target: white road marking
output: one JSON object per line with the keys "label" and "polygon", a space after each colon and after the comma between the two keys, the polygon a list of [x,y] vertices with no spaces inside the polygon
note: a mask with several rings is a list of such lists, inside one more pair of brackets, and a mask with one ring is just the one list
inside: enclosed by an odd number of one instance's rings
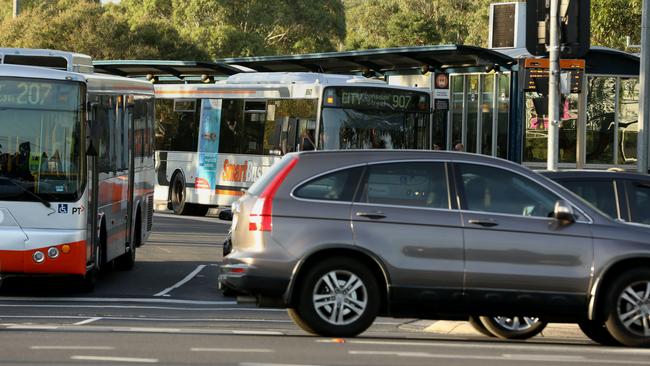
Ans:
{"label": "white road marking", "polygon": [[231,332],[234,334],[241,335],[283,335],[283,333],[282,332],[272,331],[249,331],[239,330],[235,330]]}
{"label": "white road marking", "polygon": [[102,317],[95,317],[84,320],[73,324],[78,326],[81,325],[89,324],[102,319]]}
{"label": "white road marking", "polygon": [[196,352],[215,352],[238,353],[272,353],[276,351],[269,349],[248,349],[244,348],[240,349],[234,348],[191,348],[191,351]]}
{"label": "white road marking", "polygon": [[201,217],[183,216],[167,213],[155,212],[154,216],[164,217],[177,219],[181,219],[197,221],[214,223],[218,223],[230,226],[232,223],[231,221],[227,221],[221,220],[215,217],[216,218],[208,217]]}
{"label": "white road marking", "polygon": [[[211,301],[191,300],[171,299],[149,298],[115,298],[81,297],[0,297],[0,302],[17,302],[21,301],[44,302],[64,302],[68,303],[73,302],[93,302],[102,303],[110,302],[114,303],[121,302],[146,303],[172,304],[195,305],[237,305],[237,301]],[[18,306],[26,306],[30,304],[22,304]],[[5,303],[0,306],[7,306]]]}
{"label": "white road marking", "polygon": [[59,328],[58,326],[37,325],[23,325],[15,324],[7,327],[7,329],[26,330],[55,330]]}
{"label": "white road marking", "polygon": [[96,356],[82,356],[76,355],[71,357],[72,360],[91,361],[99,361],[114,362],[137,363],[156,363],[160,360],[152,358],[140,358],[118,357]]}
{"label": "white road marking", "polygon": [[0,318],[25,319],[83,319],[82,321],[72,324],[76,326],[84,325],[96,320],[107,320],[130,321],[135,320],[145,322],[214,322],[251,323],[272,323],[289,324],[293,321],[280,319],[276,320],[268,319],[234,318],[170,318],[148,317],[143,317],[138,315],[129,317],[125,316],[111,316],[94,318],[90,319],[86,316],[76,316],[54,315],[46,316],[24,315],[0,315]]}
{"label": "white road marking", "polygon": [[584,360],[587,358],[583,356],[569,355],[553,355],[531,354],[503,354],[502,357],[509,359],[515,360],[530,361],[546,361],[550,362],[552,361],[559,362],[563,362],[579,360]]}
{"label": "white road marking", "polygon": [[319,366],[321,365],[305,364],[290,364],[270,363],[257,363],[247,362],[243,362],[238,364],[240,366]]}
{"label": "white road marking", "polygon": [[191,280],[194,277],[207,266],[205,265],[198,265],[197,268],[180,281],[175,284],[172,286],[154,295],[156,297],[160,296],[164,296],[171,291],[180,287]]}
{"label": "white road marking", "polygon": [[[588,344],[579,344],[568,346],[559,346],[539,343],[533,344],[516,344],[497,342],[449,342],[451,341],[437,342],[434,340],[429,342],[407,341],[381,341],[354,339],[346,339],[346,343],[350,344],[365,345],[392,346],[405,347],[405,346],[443,348],[480,349],[488,349],[492,350],[497,349],[520,350],[557,352],[561,351],[566,352],[574,352],[604,354],[618,353],[630,355],[646,355],[650,354],[650,349],[628,348],[616,348],[599,346]],[[331,339],[320,339],[315,341],[318,343],[336,343],[336,341]]]}
{"label": "white road marking", "polygon": [[[180,333],[182,329],[176,328],[164,328],[144,327],[129,327],[131,328],[127,328],[123,331],[134,332],[156,333]],[[114,330],[117,331],[121,331],[123,330],[117,329]]]}
{"label": "white road marking", "polygon": [[507,355],[496,356],[486,355],[450,354],[436,354],[425,352],[380,351],[372,350],[350,350],[349,355],[372,356],[389,356],[419,358],[446,359],[453,359],[503,361],[520,362],[524,361],[528,363],[533,362],[560,362],[565,363],[596,364],[629,365],[650,365],[650,362],[644,362],[629,360],[619,360],[589,359],[581,357],[558,355],[553,355],[542,357],[528,357],[528,355],[523,354],[518,357],[503,357]]}
{"label": "white road marking", "polygon": [[106,346],[30,346],[30,349],[35,350],[114,350],[116,347]]}

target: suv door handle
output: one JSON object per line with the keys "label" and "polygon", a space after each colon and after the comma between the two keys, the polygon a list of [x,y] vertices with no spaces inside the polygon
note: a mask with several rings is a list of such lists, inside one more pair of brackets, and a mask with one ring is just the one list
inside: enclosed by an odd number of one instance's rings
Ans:
{"label": "suv door handle", "polygon": [[356,216],[361,217],[365,217],[371,219],[382,219],[386,217],[387,216],[380,211],[376,211],[374,212],[358,212],[357,211]]}
{"label": "suv door handle", "polygon": [[497,224],[499,223],[494,220],[483,220],[475,219],[471,219],[467,221],[469,222],[468,223],[485,227],[493,227],[499,225]]}

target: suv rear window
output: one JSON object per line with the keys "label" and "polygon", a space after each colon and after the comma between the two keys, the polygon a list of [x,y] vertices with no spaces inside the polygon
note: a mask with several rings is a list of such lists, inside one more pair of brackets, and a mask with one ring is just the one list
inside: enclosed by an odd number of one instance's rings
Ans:
{"label": "suv rear window", "polygon": [[321,176],[302,185],[294,191],[294,196],[301,198],[334,201],[352,201],[360,176],[363,170],[363,167],[354,167],[356,168],[345,169]]}
{"label": "suv rear window", "polygon": [[265,173],[256,181],[255,181],[247,191],[251,195],[257,196],[262,193],[264,189],[283,168],[293,160],[298,158],[297,156],[289,154],[284,157],[279,161],[273,164],[271,168]]}

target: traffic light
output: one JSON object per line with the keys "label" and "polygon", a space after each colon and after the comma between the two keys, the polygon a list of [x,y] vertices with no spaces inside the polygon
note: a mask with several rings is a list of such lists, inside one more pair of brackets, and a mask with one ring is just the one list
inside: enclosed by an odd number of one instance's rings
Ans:
{"label": "traffic light", "polygon": [[[560,33],[561,55],[562,58],[579,58],[584,57],[590,47],[590,0],[555,0],[559,2]],[[547,46],[549,45],[550,17],[551,0],[527,0],[526,13],[526,48],[532,54],[536,56],[548,56]]]}

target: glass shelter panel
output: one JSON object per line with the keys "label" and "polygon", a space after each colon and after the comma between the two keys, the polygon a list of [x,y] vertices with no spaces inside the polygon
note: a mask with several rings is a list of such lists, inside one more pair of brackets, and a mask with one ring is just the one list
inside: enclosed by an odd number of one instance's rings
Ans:
{"label": "glass shelter panel", "polygon": [[612,164],[614,161],[614,154],[616,122],[616,87],[617,81],[615,77],[605,77],[597,76],[588,78],[587,87],[586,134],[586,164]]}
{"label": "glass shelter panel", "polygon": [[620,83],[618,113],[619,111],[618,130],[618,147],[619,151],[617,164],[636,164],[637,150],[638,121],[639,103],[639,83],[637,78],[621,78]]}
{"label": "glass shelter panel", "polygon": [[510,105],[510,74],[498,74],[498,83],[497,96],[498,100],[497,109],[497,128],[496,133],[497,137],[496,150],[496,156],[502,158],[507,158],[509,113]]}
{"label": "glass shelter panel", "polygon": [[492,143],[493,135],[493,125],[494,109],[493,111],[495,75],[481,75],[481,102],[480,109],[481,113],[480,130],[480,145],[481,149],[479,152],[486,155],[493,155]]}
{"label": "glass shelter panel", "polygon": [[466,134],[465,151],[469,152],[476,153],[478,128],[479,104],[479,75],[469,75],[467,78],[467,105]]}
{"label": "glass shelter panel", "polygon": [[462,142],[463,115],[464,111],[464,85],[465,75],[455,75],[451,77],[451,84],[452,88],[451,93],[451,146],[448,148],[452,148],[457,144]]}

